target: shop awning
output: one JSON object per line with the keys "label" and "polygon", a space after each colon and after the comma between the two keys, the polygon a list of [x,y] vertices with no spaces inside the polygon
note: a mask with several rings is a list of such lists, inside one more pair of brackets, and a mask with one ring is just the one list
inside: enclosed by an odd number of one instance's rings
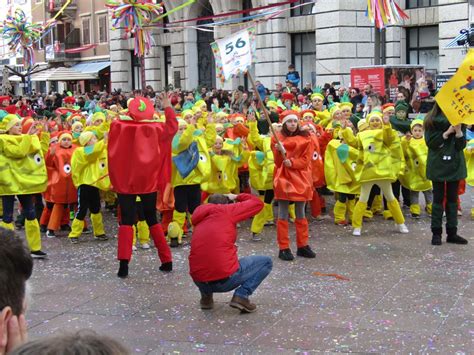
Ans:
{"label": "shop awning", "polygon": [[95,75],[98,79],[98,73],[102,70],[110,66],[112,62],[108,61],[104,61],[102,62],[84,62],[74,65],[72,68],[77,71],[83,73]]}
{"label": "shop awning", "polygon": [[[31,81],[66,81],[89,80],[95,80],[98,78],[91,74],[79,72],[71,68],[63,67],[59,67],[57,68],[53,68],[31,75]],[[11,81],[21,82],[21,78],[15,75],[8,78]]]}

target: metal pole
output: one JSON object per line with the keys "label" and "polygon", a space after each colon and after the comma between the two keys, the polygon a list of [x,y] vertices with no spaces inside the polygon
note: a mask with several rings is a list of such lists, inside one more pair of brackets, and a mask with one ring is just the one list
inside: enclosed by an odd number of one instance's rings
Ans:
{"label": "metal pole", "polygon": [[143,56],[139,57],[140,64],[141,82],[142,90],[145,90],[146,85],[145,70],[145,58],[146,57]]}

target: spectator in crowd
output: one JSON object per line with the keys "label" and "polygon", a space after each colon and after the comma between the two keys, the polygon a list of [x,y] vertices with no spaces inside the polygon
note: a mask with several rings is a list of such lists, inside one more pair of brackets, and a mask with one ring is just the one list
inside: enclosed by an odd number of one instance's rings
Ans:
{"label": "spectator in crowd", "polygon": [[366,84],[364,87],[364,95],[361,102],[366,106],[367,106],[367,101],[368,97],[372,94],[373,90],[373,86],[370,84]]}
{"label": "spectator in crowd", "polygon": [[26,341],[27,333],[27,329],[25,317],[26,303],[26,283],[33,271],[33,261],[29,251],[20,239],[11,231],[0,228],[0,330],[0,354],[7,354]]}
{"label": "spectator in crowd", "polygon": [[89,330],[82,330],[75,333],[45,337],[26,343],[12,352],[11,355],[34,355],[38,354],[85,355],[91,355],[95,354],[106,355],[127,355],[131,353],[120,343],[116,340],[107,336],[99,335],[93,331]]}
{"label": "spectator in crowd", "polygon": [[306,86],[302,89],[302,94],[306,96],[311,95],[313,92],[311,85],[312,84],[308,82],[304,85]]}
{"label": "spectator in crowd", "polygon": [[353,107],[354,113],[358,103],[359,105],[362,101],[362,96],[360,93],[360,92],[359,88],[352,87],[349,92],[350,100],[353,105]]}
{"label": "spectator in crowd", "polygon": [[300,77],[299,72],[295,70],[295,66],[292,64],[291,63],[288,67],[288,72],[286,75],[286,80],[290,82],[293,86],[298,86],[300,81]]}

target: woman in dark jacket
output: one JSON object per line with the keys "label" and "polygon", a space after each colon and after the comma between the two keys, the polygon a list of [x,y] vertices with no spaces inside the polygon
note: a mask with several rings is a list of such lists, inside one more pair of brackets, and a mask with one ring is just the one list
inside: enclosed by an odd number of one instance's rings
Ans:
{"label": "woman in dark jacket", "polygon": [[428,148],[428,153],[426,174],[433,184],[433,194],[434,199],[433,204],[431,225],[432,235],[432,245],[442,245],[442,221],[444,209],[443,202],[446,195],[446,222],[447,242],[457,244],[467,244],[467,240],[457,235],[457,213],[458,187],[460,180],[465,179],[467,175],[465,159],[463,152],[466,145],[466,129],[465,125],[460,125],[452,126],[436,102],[433,108],[427,115],[424,121],[425,133],[425,138]]}

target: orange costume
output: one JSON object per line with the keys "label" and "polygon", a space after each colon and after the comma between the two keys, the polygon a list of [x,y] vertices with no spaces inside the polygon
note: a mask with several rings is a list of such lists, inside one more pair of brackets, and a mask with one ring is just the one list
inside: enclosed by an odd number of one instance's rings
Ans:
{"label": "orange costume", "polygon": [[272,147],[274,154],[275,169],[274,172],[274,191],[276,200],[299,201],[307,201],[312,199],[312,173],[311,164],[313,152],[314,151],[312,141],[310,137],[296,136],[285,137],[279,133],[279,139],[286,151],[286,158],[291,160],[292,165],[289,169],[283,165],[283,156],[275,147],[276,141],[272,137]]}
{"label": "orange costume", "polygon": [[[285,151],[285,157],[277,148],[275,139],[272,137],[272,148],[274,155],[275,168],[274,171],[274,187],[275,199],[279,201],[279,214],[277,224],[277,236],[279,247],[279,259],[290,261],[294,258],[289,247],[290,245],[288,230],[288,206],[289,202],[295,202],[296,216],[295,222],[296,234],[296,238],[298,250],[297,255],[300,256],[314,258],[315,254],[308,245],[309,232],[307,220],[304,215],[304,203],[312,199],[313,195],[312,164],[312,159],[314,151],[314,145],[312,139],[308,134],[297,132],[289,135],[280,133],[278,137]],[[291,110],[283,112],[280,117],[284,133],[288,121],[298,122],[298,113]],[[290,161],[290,166],[285,166],[285,159]]]}
{"label": "orange costume", "polygon": [[47,230],[58,230],[60,225],[63,214],[67,212],[69,204],[77,204],[77,190],[72,181],[71,166],[71,161],[72,155],[76,147],[74,145],[69,148],[62,148],[58,142],[49,149],[46,158],[46,164],[48,171],[48,193],[45,197],[46,201],[54,203],[54,206],[49,220]]}

